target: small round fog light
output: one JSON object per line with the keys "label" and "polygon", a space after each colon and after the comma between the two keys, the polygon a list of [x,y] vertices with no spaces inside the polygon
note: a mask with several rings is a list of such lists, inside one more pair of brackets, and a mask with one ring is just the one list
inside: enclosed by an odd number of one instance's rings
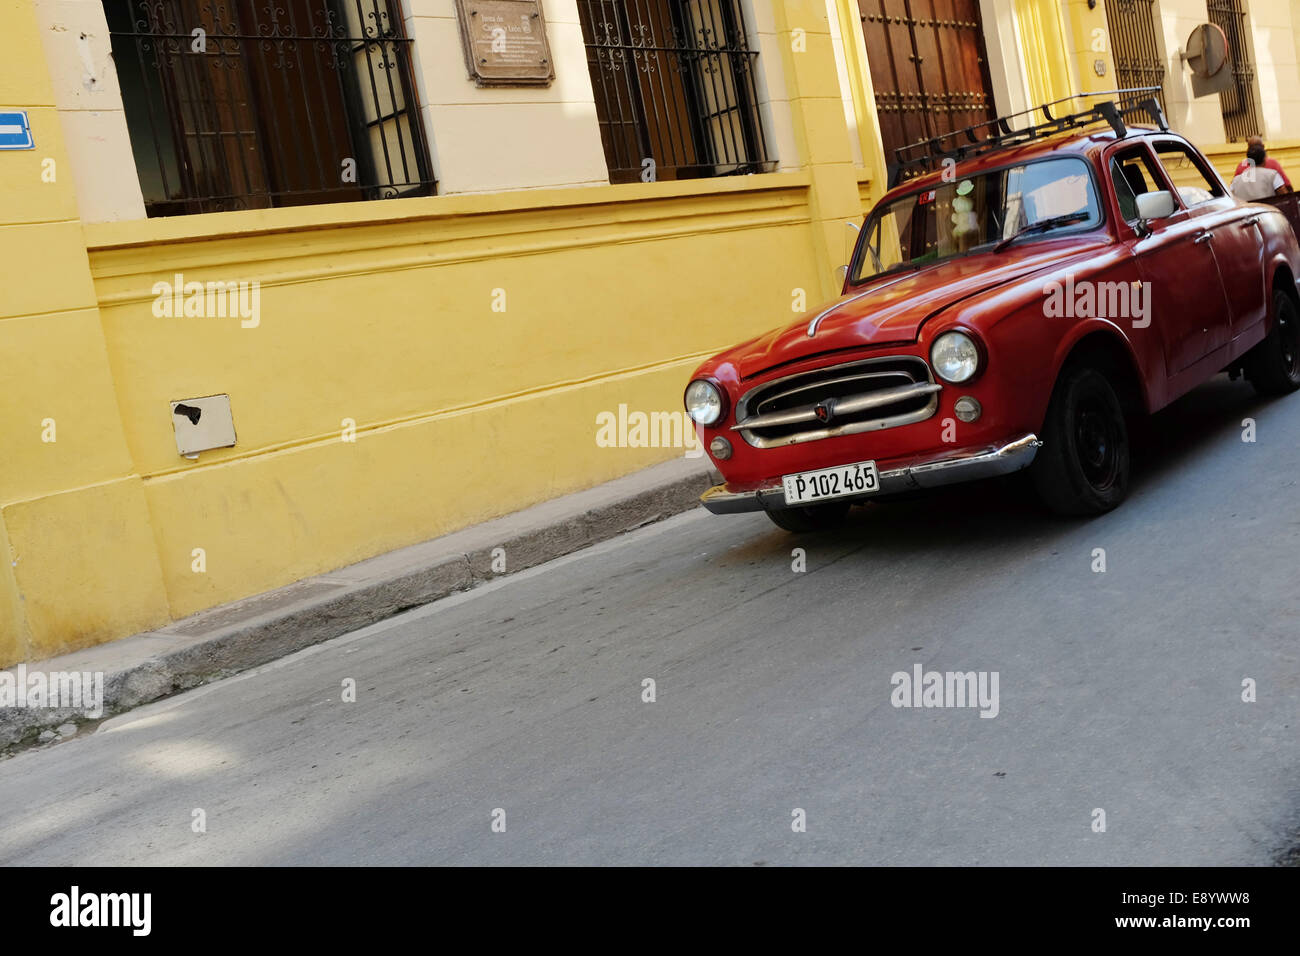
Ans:
{"label": "small round fog light", "polygon": [[721,460],[726,460],[730,458],[732,454],[732,447],[729,441],[723,436],[716,436],[710,443],[709,449],[714,458]]}
{"label": "small round fog light", "polygon": [[982,410],[980,403],[972,396],[962,396],[955,402],[954,409],[956,417],[963,422],[974,422],[980,417]]}

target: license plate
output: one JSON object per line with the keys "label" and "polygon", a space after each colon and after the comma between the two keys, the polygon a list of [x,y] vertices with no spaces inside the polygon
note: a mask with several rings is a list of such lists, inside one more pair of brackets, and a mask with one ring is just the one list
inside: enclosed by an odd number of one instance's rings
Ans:
{"label": "license plate", "polygon": [[792,474],[783,476],[784,497],[787,505],[803,504],[842,497],[872,493],[879,490],[879,476],[874,460],[813,471]]}

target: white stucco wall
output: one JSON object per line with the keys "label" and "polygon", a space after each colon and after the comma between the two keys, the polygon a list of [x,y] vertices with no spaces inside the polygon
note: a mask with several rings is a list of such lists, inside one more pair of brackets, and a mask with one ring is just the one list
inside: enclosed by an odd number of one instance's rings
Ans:
{"label": "white stucco wall", "polygon": [[112,57],[108,30],[101,0],[34,0],[71,169],[56,170],[56,175],[73,177],[80,218],[87,223],[145,218],[145,211]]}
{"label": "white stucco wall", "polygon": [[453,0],[402,0],[407,34],[413,38],[416,79],[440,194],[488,192],[501,190],[606,184],[608,177],[575,0],[543,0],[543,14],[556,76],[547,88],[507,87],[479,88],[468,77]]}

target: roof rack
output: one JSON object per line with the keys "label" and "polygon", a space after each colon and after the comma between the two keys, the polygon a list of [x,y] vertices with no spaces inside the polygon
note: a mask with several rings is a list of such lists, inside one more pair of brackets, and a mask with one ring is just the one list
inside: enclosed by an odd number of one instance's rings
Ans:
{"label": "roof rack", "polygon": [[[1168,125],[1156,95],[1136,99],[1143,94],[1158,94],[1160,87],[1142,87],[1075,94],[1016,113],[993,119],[895,149],[896,162],[889,170],[889,187],[895,186],[907,170],[913,176],[925,171],[937,162],[948,159],[959,161],[1000,147],[1021,145],[1069,130],[1081,128],[1101,122],[1108,123],[1118,137],[1124,137],[1127,133],[1124,117],[1141,111],[1163,131],[1168,131]],[[1094,99],[1101,96],[1113,96],[1117,99],[1099,102],[1082,111],[1053,116],[1053,107],[1079,99]],[[1030,123],[1016,128],[1012,122],[1027,117]],[[1036,122],[1036,114],[1042,112],[1043,122]],[[950,146],[944,145],[950,140],[955,142]]]}

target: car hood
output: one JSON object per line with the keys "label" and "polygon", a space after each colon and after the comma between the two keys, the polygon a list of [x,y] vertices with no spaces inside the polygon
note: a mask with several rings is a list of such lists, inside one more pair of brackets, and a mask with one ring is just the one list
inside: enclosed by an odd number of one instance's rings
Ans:
{"label": "car hood", "polygon": [[[721,358],[733,363],[743,378],[811,355],[860,346],[914,343],[923,324],[930,318],[965,300],[1062,262],[1061,249],[1050,253],[1028,257],[989,253],[963,257],[889,278],[880,279],[763,336],[739,345]],[[808,336],[809,326],[817,319],[815,335]]]}

